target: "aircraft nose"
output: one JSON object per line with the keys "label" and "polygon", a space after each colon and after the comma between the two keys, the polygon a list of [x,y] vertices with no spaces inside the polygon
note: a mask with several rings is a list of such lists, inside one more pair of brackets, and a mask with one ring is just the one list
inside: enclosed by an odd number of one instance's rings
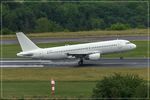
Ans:
{"label": "aircraft nose", "polygon": [[134,44],[132,44],[132,48],[135,49],[136,47],[136,45]]}

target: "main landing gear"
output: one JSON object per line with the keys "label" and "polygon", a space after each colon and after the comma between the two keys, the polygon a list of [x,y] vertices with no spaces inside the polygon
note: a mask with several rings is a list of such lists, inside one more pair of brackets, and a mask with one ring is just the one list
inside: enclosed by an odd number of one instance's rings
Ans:
{"label": "main landing gear", "polygon": [[83,58],[80,58],[79,63],[78,61],[78,65],[83,65]]}
{"label": "main landing gear", "polygon": [[120,59],[121,60],[123,60],[125,58],[121,56]]}

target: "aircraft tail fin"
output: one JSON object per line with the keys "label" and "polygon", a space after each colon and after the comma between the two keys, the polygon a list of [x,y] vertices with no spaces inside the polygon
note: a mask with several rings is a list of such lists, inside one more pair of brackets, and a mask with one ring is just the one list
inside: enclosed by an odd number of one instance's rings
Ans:
{"label": "aircraft tail fin", "polygon": [[19,42],[22,49],[22,51],[29,51],[37,49],[39,49],[39,47],[37,46],[27,37],[26,36],[23,32],[17,32],[16,34]]}

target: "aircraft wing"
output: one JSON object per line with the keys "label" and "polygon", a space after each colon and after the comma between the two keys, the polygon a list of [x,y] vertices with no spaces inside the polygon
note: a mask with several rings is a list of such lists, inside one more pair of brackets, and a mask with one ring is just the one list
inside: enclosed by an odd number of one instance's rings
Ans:
{"label": "aircraft wing", "polygon": [[67,53],[68,56],[73,56],[77,58],[83,58],[87,56],[88,55],[95,53],[101,53],[98,51],[89,51],[87,52],[81,52],[71,53]]}

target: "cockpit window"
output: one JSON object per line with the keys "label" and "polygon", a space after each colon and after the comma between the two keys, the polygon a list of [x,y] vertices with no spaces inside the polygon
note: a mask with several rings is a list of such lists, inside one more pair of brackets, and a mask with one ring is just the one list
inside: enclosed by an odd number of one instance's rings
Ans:
{"label": "cockpit window", "polygon": [[130,44],[130,42],[126,42],[126,44]]}

